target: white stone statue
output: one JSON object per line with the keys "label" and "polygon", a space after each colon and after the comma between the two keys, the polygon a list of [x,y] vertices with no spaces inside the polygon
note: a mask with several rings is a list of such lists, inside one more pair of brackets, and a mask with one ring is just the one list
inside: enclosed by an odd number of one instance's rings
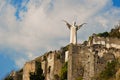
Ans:
{"label": "white stone statue", "polygon": [[69,24],[67,21],[63,20],[66,24],[70,30],[70,43],[75,44],[77,44],[77,31],[85,24],[87,23],[84,23],[80,25],[76,25],[76,22],[73,23],[73,25]]}

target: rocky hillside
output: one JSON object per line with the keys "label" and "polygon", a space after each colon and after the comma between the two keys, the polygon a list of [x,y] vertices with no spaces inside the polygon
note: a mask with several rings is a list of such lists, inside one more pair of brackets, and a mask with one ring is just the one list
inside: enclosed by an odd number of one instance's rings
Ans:
{"label": "rocky hillside", "polygon": [[70,44],[64,47],[63,47],[59,50],[51,51],[47,52],[43,55],[38,57],[35,59],[31,61],[26,62],[21,70],[10,72],[12,73],[3,80],[120,80],[120,25],[117,25],[116,27],[109,32],[100,33],[98,34],[94,34],[91,36],[90,37],[88,41],[86,41],[82,44],[78,44],[76,45]]}

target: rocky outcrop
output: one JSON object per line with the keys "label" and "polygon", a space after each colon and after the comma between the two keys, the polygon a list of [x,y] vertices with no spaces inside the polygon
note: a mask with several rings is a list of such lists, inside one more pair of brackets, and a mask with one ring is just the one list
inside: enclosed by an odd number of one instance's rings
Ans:
{"label": "rocky outcrop", "polygon": [[116,59],[118,57],[115,57],[115,50],[111,49],[113,50],[109,49],[106,49],[103,45],[97,44],[90,46],[76,45],[72,45],[71,43],[69,52],[68,67],[68,80],[76,80],[80,78],[82,78],[84,80],[91,80],[95,75],[99,75],[101,71],[103,71],[108,62],[110,62]]}
{"label": "rocky outcrop", "polygon": [[26,62],[23,68],[23,80],[30,80],[30,72],[35,72],[36,68],[36,62],[34,61],[29,61],[31,62]]}
{"label": "rocky outcrop", "polygon": [[[41,64],[41,68],[42,68],[45,79],[46,80],[61,80],[61,70],[65,63],[68,62],[68,71],[66,68],[67,72],[67,80],[102,80],[98,78],[101,73],[102,72],[107,73],[105,72],[108,64],[110,65],[111,63],[112,62],[120,58],[120,40],[119,35],[117,38],[107,37],[101,37],[95,34],[91,36],[88,41],[87,41],[82,44],[70,44],[65,47],[61,48],[60,50],[50,51],[41,56],[36,58],[37,59],[31,60],[33,61],[26,62],[22,70],[16,72],[12,72],[10,76],[14,79],[12,80],[30,80],[30,73],[32,72],[36,72],[36,68],[37,64],[36,62],[40,62]],[[115,70],[114,78],[117,80],[119,80],[120,78],[120,65],[119,67],[117,63],[117,67],[113,66]],[[110,34],[108,32],[107,34],[113,36],[113,35],[112,31]],[[111,64],[114,65],[116,64]],[[120,29],[119,27],[118,29]],[[113,76],[112,79],[113,80]],[[105,80],[107,80],[106,78]],[[119,62],[120,64],[120,61]],[[103,74],[102,75],[103,77]]]}
{"label": "rocky outcrop", "polygon": [[65,53],[62,52],[62,50],[57,50],[59,51],[51,51],[44,54],[43,56],[39,57],[32,61],[28,62],[25,63],[23,70],[23,79],[21,80],[30,80],[30,74],[28,73],[33,72],[35,72],[36,68],[36,61],[41,63],[41,68],[42,66],[44,77],[45,75],[45,80],[56,80],[55,77],[56,76],[58,76],[58,78],[62,67],[62,66],[65,62]]}

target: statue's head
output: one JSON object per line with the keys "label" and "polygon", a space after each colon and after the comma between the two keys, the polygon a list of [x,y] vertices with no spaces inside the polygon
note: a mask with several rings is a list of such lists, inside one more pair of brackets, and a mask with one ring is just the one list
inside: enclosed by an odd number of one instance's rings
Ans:
{"label": "statue's head", "polygon": [[76,22],[73,22],[73,26],[76,26]]}
{"label": "statue's head", "polygon": [[76,22],[74,22],[74,27],[76,24]]}

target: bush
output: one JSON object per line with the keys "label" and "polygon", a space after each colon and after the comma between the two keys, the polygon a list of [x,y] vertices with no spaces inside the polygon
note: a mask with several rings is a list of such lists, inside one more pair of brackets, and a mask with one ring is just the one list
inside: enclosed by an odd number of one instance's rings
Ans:
{"label": "bush", "polygon": [[109,37],[109,33],[108,32],[105,32],[97,34],[98,36],[103,37]]}
{"label": "bush", "polygon": [[68,63],[67,62],[65,63],[64,64],[61,70],[60,76],[60,80],[67,80],[67,75]]}
{"label": "bush", "polygon": [[117,24],[113,30],[112,28],[110,32],[105,32],[97,34],[98,36],[103,37],[107,37],[120,38],[120,23],[118,26]]}
{"label": "bush", "polygon": [[119,38],[120,38],[120,34],[119,29],[112,29],[110,33],[109,32],[110,37]]}
{"label": "bush", "polygon": [[77,80],[83,80],[83,78],[81,76],[76,79]]}
{"label": "bush", "polygon": [[61,47],[61,49],[64,53],[65,52],[69,50],[69,45],[68,45],[64,47]]}
{"label": "bush", "polygon": [[108,62],[106,68],[105,66],[105,70],[100,73],[100,80],[107,80],[111,78],[115,77],[116,71],[117,71],[116,68],[117,64],[117,60],[115,60],[111,62]]}

